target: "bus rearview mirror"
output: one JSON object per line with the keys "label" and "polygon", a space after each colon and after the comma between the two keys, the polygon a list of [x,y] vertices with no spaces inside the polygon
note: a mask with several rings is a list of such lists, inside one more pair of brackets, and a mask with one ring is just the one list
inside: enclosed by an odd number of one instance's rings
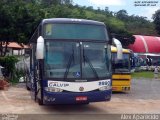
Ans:
{"label": "bus rearview mirror", "polygon": [[36,59],[44,59],[44,38],[41,36],[39,36],[37,40],[36,54]]}
{"label": "bus rearview mirror", "polygon": [[117,58],[118,60],[122,60],[122,53],[123,55],[122,50],[122,45],[120,41],[118,39],[114,38],[113,39],[113,43],[117,48]]}

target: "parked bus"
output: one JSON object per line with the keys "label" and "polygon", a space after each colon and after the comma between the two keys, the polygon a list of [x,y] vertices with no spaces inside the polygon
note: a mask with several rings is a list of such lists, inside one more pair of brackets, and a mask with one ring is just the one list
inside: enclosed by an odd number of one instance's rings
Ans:
{"label": "parked bus", "polygon": [[[31,38],[30,43],[31,47],[30,62],[30,79],[28,79],[26,84],[27,88],[31,89],[31,95],[40,105],[45,104],[76,104],[83,103],[85,104],[90,102],[109,101],[111,98],[112,89],[111,91],[111,53],[110,44],[112,41],[109,37],[105,24],[101,22],[89,20],[80,19],[58,18],[53,18],[51,19],[44,19],[40,24],[35,32]],[[113,40],[116,41],[116,39]]]}
{"label": "parked bus", "polygon": [[137,72],[141,71],[141,66],[145,66],[146,62],[136,53],[131,52],[131,63],[130,61],[131,65],[131,71],[133,72]]}
{"label": "parked bus", "polygon": [[118,60],[116,57],[117,53],[117,48],[112,46],[111,48],[112,54],[112,90],[115,91],[120,91],[118,92],[122,91],[120,92],[124,91],[128,91],[130,90],[131,82],[131,74],[130,59],[130,51],[126,49],[123,49],[123,56],[122,60]]}

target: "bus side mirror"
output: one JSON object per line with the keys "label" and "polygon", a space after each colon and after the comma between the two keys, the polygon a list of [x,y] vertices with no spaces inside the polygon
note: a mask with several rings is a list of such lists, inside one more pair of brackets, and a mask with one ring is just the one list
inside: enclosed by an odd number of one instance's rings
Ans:
{"label": "bus side mirror", "polygon": [[111,38],[113,39],[113,43],[117,48],[117,58],[118,60],[122,60],[122,53],[123,55],[122,50],[122,46],[121,42],[117,39],[115,38]]}
{"label": "bus side mirror", "polygon": [[36,59],[40,60],[38,59],[44,59],[44,38],[41,36],[39,36],[37,40],[36,54]]}

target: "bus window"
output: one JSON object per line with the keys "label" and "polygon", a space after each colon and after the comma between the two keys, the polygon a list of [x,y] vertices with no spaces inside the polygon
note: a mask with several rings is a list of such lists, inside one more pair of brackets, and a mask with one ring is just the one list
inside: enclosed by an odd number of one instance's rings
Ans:
{"label": "bus window", "polygon": [[45,38],[50,39],[76,39],[74,40],[78,39],[80,40],[82,39],[95,40],[108,40],[108,37],[106,33],[107,33],[105,27],[103,26],[93,25],[95,26],[91,25],[75,24],[46,24],[45,27]]}
{"label": "bus window", "polygon": [[[79,46],[76,45],[79,43],[68,42],[70,43],[64,42],[55,42],[49,41],[47,42],[46,55],[46,60],[45,58],[46,64],[45,62],[46,70],[46,76],[50,78],[63,78],[65,76],[65,72],[66,72],[68,68],[69,70],[68,74],[67,72],[67,77],[71,78],[75,78],[74,74],[72,73],[76,72],[80,72],[80,66],[79,55],[80,51],[79,50]],[[70,66],[69,67],[69,68],[66,67]]]}

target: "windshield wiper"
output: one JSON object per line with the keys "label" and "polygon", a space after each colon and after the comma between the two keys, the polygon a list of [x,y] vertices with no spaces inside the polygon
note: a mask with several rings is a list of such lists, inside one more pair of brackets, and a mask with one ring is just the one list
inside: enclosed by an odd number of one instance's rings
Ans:
{"label": "windshield wiper", "polygon": [[97,79],[99,80],[99,78],[97,72],[90,61],[88,57],[85,55],[84,46],[83,47],[83,58],[84,64],[85,66],[85,62],[89,62],[88,63],[92,70]]}
{"label": "windshield wiper", "polygon": [[65,81],[69,72],[69,71],[72,61],[74,62],[75,61],[74,58],[74,49],[72,44],[72,54],[71,54],[67,64],[66,70],[64,74],[64,81]]}

